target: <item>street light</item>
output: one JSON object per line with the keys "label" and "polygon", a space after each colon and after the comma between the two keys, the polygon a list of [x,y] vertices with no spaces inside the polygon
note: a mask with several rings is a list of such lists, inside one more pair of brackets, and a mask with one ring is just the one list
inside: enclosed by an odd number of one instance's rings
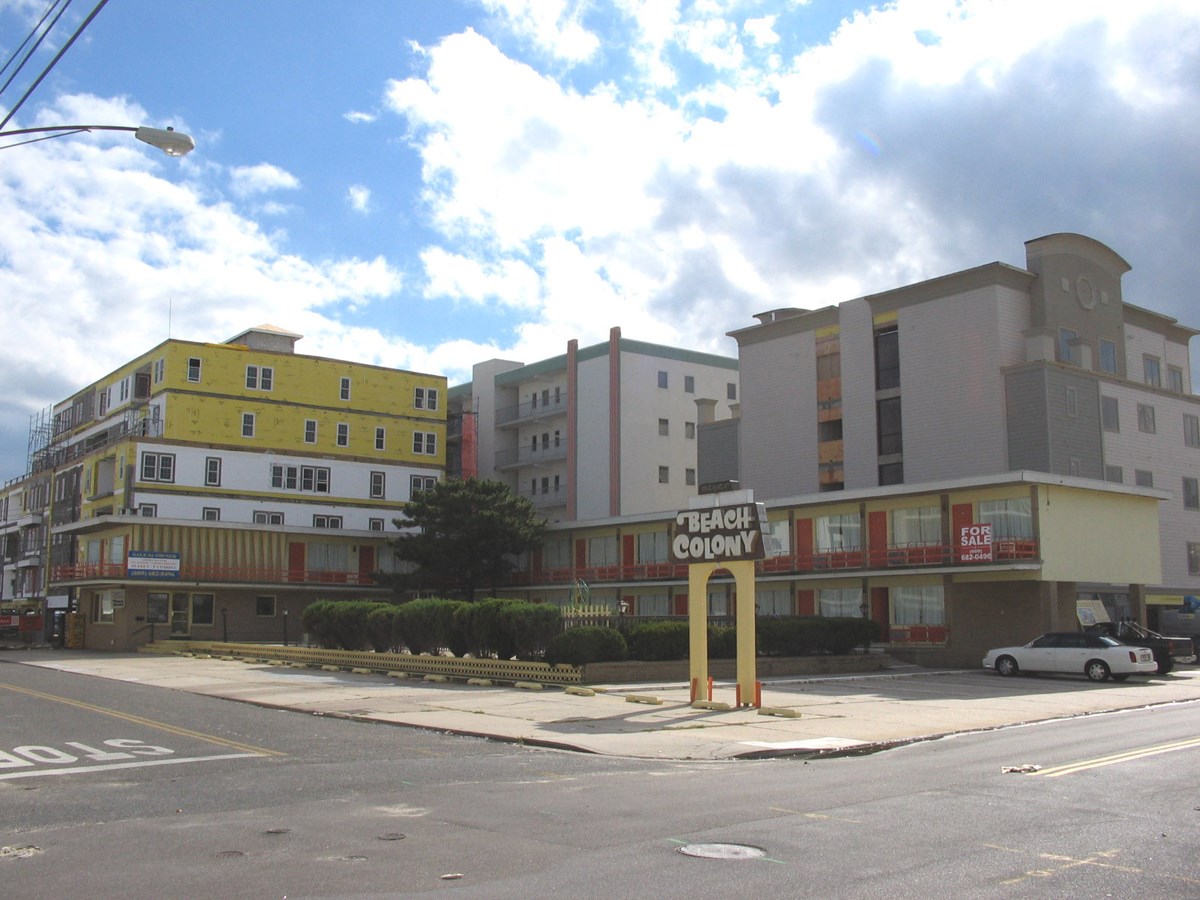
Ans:
{"label": "street light", "polygon": [[169,156],[179,158],[195,149],[195,140],[189,135],[176,131],[172,128],[160,129],[144,126],[65,125],[0,131],[0,138],[34,134],[40,134],[44,136],[0,147],[0,150],[38,141],[86,132],[101,131],[117,131],[132,132],[137,139],[160,149]]}

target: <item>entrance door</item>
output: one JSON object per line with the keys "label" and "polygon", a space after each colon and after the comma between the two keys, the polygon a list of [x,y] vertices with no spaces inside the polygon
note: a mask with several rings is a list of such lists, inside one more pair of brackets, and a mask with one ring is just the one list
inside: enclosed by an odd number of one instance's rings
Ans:
{"label": "entrance door", "polygon": [[185,593],[173,593],[171,599],[170,622],[170,637],[175,638],[186,638],[190,636],[190,596]]}

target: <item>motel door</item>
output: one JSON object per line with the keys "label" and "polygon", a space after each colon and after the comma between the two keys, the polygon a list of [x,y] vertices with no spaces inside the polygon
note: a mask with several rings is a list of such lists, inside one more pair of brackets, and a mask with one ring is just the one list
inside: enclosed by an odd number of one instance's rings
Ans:
{"label": "motel door", "polygon": [[170,637],[175,638],[186,638],[190,636],[190,596],[185,593],[174,593],[171,598],[170,619]]}

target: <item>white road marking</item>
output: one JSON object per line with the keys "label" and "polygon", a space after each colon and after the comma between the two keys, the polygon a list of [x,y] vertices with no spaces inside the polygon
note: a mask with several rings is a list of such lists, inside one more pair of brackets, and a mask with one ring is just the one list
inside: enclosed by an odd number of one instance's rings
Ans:
{"label": "white road marking", "polygon": [[264,754],[252,753],[237,753],[209,756],[145,760],[135,762],[77,766],[65,768],[44,769],[33,771],[24,770],[0,774],[0,780],[86,773],[153,766],[171,765],[183,763],[217,761],[244,758],[262,757]]}

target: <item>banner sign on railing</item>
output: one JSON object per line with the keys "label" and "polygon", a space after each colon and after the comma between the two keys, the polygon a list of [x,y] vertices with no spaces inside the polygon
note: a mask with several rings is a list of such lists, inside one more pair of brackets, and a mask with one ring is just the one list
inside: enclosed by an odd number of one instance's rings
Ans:
{"label": "banner sign on railing", "polygon": [[178,579],[180,575],[180,554],[168,552],[136,551],[129,551],[127,562],[127,577],[132,578],[157,579]]}
{"label": "banner sign on railing", "polygon": [[972,524],[960,526],[960,562],[989,562],[994,560],[992,538],[992,524]]}

